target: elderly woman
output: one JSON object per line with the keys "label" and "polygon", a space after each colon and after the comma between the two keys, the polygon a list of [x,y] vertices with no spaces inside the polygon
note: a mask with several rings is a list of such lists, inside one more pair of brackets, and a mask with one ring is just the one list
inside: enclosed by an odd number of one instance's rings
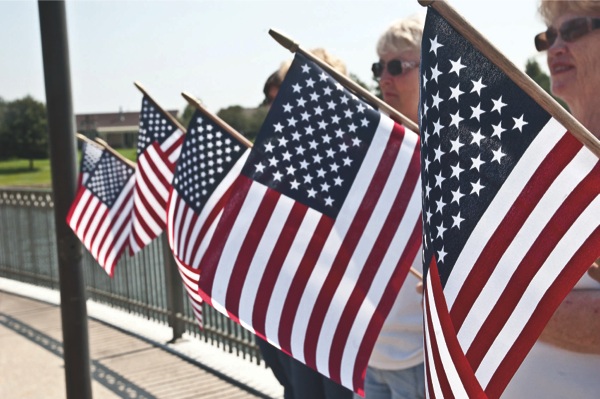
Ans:
{"label": "elderly woman", "polygon": [[[409,274],[384,324],[371,355],[365,379],[365,399],[415,399],[424,397],[423,338],[421,296],[415,289],[418,279]],[[374,77],[378,80],[384,101],[416,123],[418,123],[419,81],[419,67],[421,40],[425,20],[419,16],[413,16],[394,23],[381,35],[376,48],[379,59],[372,67]],[[414,269],[422,270],[421,256],[417,256],[413,264]]]}
{"label": "elderly woman", "polygon": [[[503,397],[510,398],[532,397],[539,398],[600,398],[600,283],[589,276],[598,277],[597,265],[592,265],[589,275],[584,275],[554,314],[541,336],[510,384]],[[598,138],[600,135],[600,1],[568,1],[542,0],[539,10],[549,29],[535,37],[535,43],[538,50],[547,52],[547,60],[552,82],[551,91],[567,103],[572,114]]]}
{"label": "elderly woman", "polygon": [[379,39],[376,49],[380,60],[372,65],[372,70],[375,78],[379,80],[379,84],[384,101],[411,120],[418,124],[419,84],[419,71],[421,44],[424,20],[421,16],[417,15],[397,21],[388,28]]}

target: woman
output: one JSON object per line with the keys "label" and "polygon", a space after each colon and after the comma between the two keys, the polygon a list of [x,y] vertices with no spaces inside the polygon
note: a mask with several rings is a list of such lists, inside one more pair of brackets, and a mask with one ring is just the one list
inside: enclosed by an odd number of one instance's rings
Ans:
{"label": "woman", "polygon": [[[409,273],[382,328],[370,358],[365,379],[365,399],[421,399],[425,394],[423,358],[423,338],[421,296],[415,289],[418,279]],[[394,23],[381,35],[376,48],[379,59],[372,67],[374,77],[379,80],[379,84],[384,101],[417,124],[418,122],[419,86],[419,65],[424,19],[419,16],[413,16]],[[422,263],[420,253],[413,262],[413,268],[422,271]]]}
{"label": "woman", "polygon": [[376,50],[380,60],[372,65],[372,70],[375,78],[379,80],[379,85],[384,101],[411,120],[418,124],[419,84],[419,65],[421,46],[421,39],[425,20],[420,16],[417,15],[395,22],[383,33],[378,42]]}
{"label": "woman", "polygon": [[[600,379],[598,375],[600,368],[600,283],[589,276],[597,276],[596,266],[591,266],[590,275],[584,275],[557,310],[543,332],[540,338],[509,385],[503,397],[510,398],[533,397],[538,398],[597,398],[600,393]],[[600,138],[600,41],[600,1],[567,1],[541,0],[540,12],[548,27],[547,31],[536,36],[535,43],[538,50],[547,52],[547,61],[551,76],[551,91],[565,101],[574,117],[596,136]]]}

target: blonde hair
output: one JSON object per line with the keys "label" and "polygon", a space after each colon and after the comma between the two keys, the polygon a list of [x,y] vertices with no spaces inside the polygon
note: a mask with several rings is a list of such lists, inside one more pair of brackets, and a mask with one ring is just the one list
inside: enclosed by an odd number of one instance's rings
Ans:
{"label": "blonde hair", "polygon": [[560,16],[568,13],[587,14],[600,14],[600,1],[596,0],[565,1],[549,0],[541,0],[538,10],[544,21],[549,26],[554,20]]}
{"label": "blonde hair", "polygon": [[386,54],[396,54],[401,53],[407,50],[411,50],[420,51],[421,47],[421,43],[424,25],[424,18],[422,14],[416,14],[406,18],[395,22],[382,34],[377,43],[376,50],[378,55],[381,57]]}
{"label": "blonde hair", "polygon": [[[339,58],[333,55],[323,48],[320,47],[309,50],[313,55],[325,62],[334,69],[338,72],[345,76],[347,75],[347,68],[344,62]],[[280,67],[278,73],[282,80],[285,76],[292,62],[293,61],[289,60],[283,62]]]}

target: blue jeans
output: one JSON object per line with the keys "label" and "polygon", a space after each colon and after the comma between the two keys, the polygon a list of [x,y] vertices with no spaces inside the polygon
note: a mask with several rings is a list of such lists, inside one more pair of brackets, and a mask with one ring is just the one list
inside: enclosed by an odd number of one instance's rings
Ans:
{"label": "blue jeans", "polygon": [[[422,363],[411,368],[400,370],[385,370],[368,367],[366,374],[364,387],[365,395],[365,399],[423,399],[425,395],[424,376],[424,364]],[[353,394],[355,399],[362,399],[357,394]]]}

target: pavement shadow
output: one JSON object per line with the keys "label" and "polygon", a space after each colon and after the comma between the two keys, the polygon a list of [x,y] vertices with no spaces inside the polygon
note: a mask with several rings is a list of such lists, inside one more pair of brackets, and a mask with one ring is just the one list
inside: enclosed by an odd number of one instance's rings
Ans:
{"label": "pavement shadow", "polygon": [[[106,367],[96,360],[90,360],[91,378],[99,383],[120,397],[124,398],[139,399],[157,399],[157,397],[149,393],[123,376]],[[0,312],[0,324],[13,331],[50,352],[59,357],[63,358],[63,344],[59,341],[28,325],[10,316]]]}

